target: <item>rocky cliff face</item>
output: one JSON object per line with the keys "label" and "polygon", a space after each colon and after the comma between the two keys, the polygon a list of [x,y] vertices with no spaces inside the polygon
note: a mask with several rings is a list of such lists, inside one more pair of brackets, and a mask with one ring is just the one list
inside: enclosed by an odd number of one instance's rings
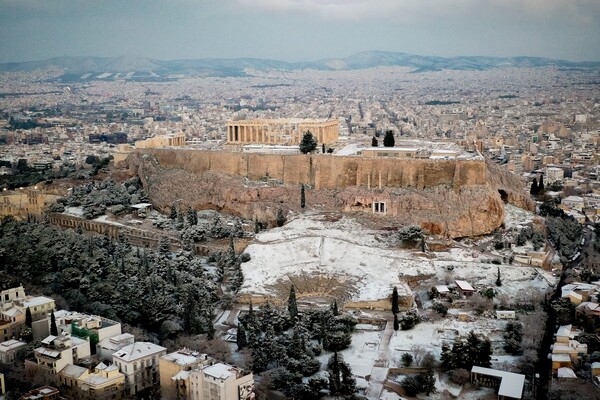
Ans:
{"label": "rocky cliff face", "polygon": [[[316,189],[306,186],[306,203],[308,208],[325,211],[343,211],[351,213],[358,212],[369,217],[373,223],[387,226],[396,225],[417,224],[433,234],[449,237],[477,236],[489,233],[501,225],[504,218],[504,208],[501,193],[507,201],[530,210],[532,205],[525,200],[523,184],[505,175],[493,165],[488,165],[487,175],[488,183],[462,186],[439,185],[422,189],[415,188],[383,187],[379,189],[368,189],[364,187],[350,186],[343,188]],[[139,175],[155,207],[167,211],[174,202],[192,206],[197,209],[218,209],[246,218],[271,223],[275,221],[277,210],[300,212],[300,185],[285,185],[279,181],[266,177],[259,180],[250,180],[245,177],[230,175],[210,170],[199,173],[190,171],[184,163],[180,167],[170,161],[168,168],[160,164],[153,155],[134,153],[123,163],[121,173]],[[385,215],[373,213],[373,202],[385,203]]]}

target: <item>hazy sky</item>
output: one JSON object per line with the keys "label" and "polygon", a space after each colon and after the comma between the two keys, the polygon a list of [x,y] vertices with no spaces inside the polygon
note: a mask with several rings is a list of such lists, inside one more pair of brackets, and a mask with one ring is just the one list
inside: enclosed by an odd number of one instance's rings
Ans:
{"label": "hazy sky", "polygon": [[132,55],[163,59],[256,57],[295,61],[347,56],[363,50],[386,50],[428,55],[449,56],[464,55],[509,56],[527,55],[576,60],[600,61],[600,0],[0,0],[0,62],[35,60],[65,55],[119,56]]}

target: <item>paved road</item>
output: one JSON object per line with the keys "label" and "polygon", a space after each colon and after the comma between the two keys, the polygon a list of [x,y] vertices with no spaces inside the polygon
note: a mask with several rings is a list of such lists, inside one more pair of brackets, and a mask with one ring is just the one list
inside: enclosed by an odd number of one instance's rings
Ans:
{"label": "paved road", "polygon": [[370,375],[369,386],[366,391],[366,397],[369,399],[379,399],[383,389],[383,384],[387,377],[389,365],[390,351],[389,346],[392,335],[394,333],[393,326],[393,316],[388,316],[383,335],[379,345],[379,352],[377,360],[375,362]]}

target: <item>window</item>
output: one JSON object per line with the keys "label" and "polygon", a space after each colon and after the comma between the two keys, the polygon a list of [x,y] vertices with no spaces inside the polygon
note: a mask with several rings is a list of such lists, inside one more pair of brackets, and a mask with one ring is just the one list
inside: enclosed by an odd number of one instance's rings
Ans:
{"label": "window", "polygon": [[374,202],[373,205],[373,212],[376,213],[380,213],[385,214],[386,210],[386,206],[385,202]]}

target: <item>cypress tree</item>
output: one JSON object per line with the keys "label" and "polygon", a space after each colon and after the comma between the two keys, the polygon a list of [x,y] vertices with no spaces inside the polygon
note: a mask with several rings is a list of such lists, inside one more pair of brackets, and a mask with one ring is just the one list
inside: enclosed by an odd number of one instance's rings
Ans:
{"label": "cypress tree", "polygon": [[531,183],[530,194],[533,195],[537,195],[539,190],[537,180],[537,178],[534,178],[532,184]]}
{"label": "cypress tree", "polygon": [[285,224],[286,220],[284,213],[282,208],[279,208],[277,212],[276,223],[278,227],[281,227]]}
{"label": "cypress tree", "polygon": [[322,153],[325,154],[326,150],[324,142],[322,145]]}
{"label": "cypress tree", "polygon": [[543,175],[541,175],[540,178],[538,186],[538,193],[543,194],[545,189],[544,186]]}
{"label": "cypress tree", "polygon": [[337,300],[334,300],[334,302],[331,306],[331,311],[334,316],[340,315],[339,314],[338,306],[337,304]]}
{"label": "cypress tree", "polygon": [[52,311],[51,314],[51,319],[50,334],[54,336],[58,336],[58,329],[55,318],[54,311]]}
{"label": "cypress tree", "polygon": [[31,328],[32,326],[32,321],[33,323],[31,311],[29,307],[26,310],[26,317],[25,322],[27,327]]}
{"label": "cypress tree", "polygon": [[301,208],[305,208],[306,203],[305,198],[305,189],[304,184],[301,185],[300,202]]}
{"label": "cypress tree", "polygon": [[288,310],[292,319],[296,319],[298,314],[298,310],[294,285],[292,285],[290,291],[288,301]]}
{"label": "cypress tree", "polygon": [[500,287],[501,285],[502,287],[501,277],[499,267],[497,269],[497,275],[496,286]]}
{"label": "cypress tree", "polygon": [[237,341],[238,350],[242,350],[247,345],[247,341],[245,329],[242,323],[239,323],[237,331]]}
{"label": "cypress tree", "polygon": [[215,337],[215,329],[212,320],[212,313],[209,313],[207,332],[207,339],[209,340],[213,340]]}
{"label": "cypress tree", "polygon": [[398,319],[397,314],[394,314],[394,319],[393,323],[394,331],[398,331],[399,329],[399,323]]}
{"label": "cypress tree", "polygon": [[392,130],[387,130],[385,133],[385,134],[383,142],[384,147],[394,147],[395,143],[394,135]]}
{"label": "cypress tree", "polygon": [[399,311],[399,298],[398,291],[396,286],[394,286],[392,296],[392,310],[393,314],[397,314]]}
{"label": "cypress tree", "polygon": [[170,210],[170,219],[174,220],[177,219],[177,209],[174,203],[173,203]]}
{"label": "cypress tree", "polygon": [[372,147],[378,147],[378,141],[376,137],[372,137],[372,144],[371,142]]}

